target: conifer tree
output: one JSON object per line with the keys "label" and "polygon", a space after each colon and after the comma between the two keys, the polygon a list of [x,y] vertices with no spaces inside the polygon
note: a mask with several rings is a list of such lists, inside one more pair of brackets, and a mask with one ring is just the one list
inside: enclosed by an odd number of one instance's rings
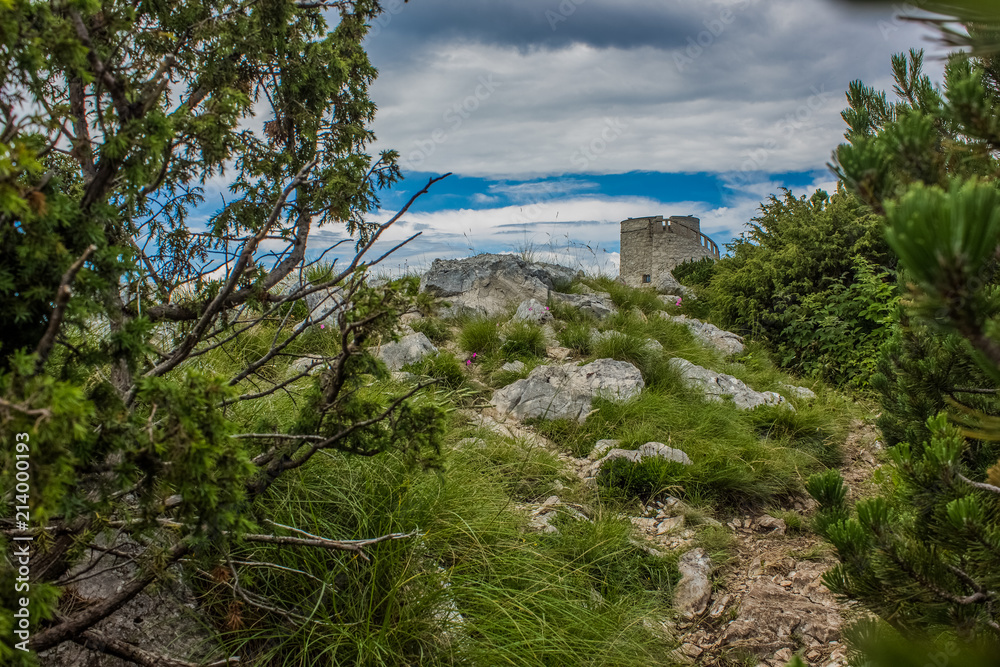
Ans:
{"label": "conifer tree", "polygon": [[[922,52],[893,57],[896,102],[856,81],[848,91],[847,140],[834,154],[834,168],[847,185],[886,218],[886,238],[899,260],[902,284],[907,286],[899,336],[884,347],[879,376],[873,383],[882,393],[883,413],[879,423],[892,448],[892,472],[881,494],[848,507],[843,482],[835,471],[812,477],[807,488],[821,504],[815,527],[836,546],[840,562],[824,579],[835,593],[860,601],[885,623],[860,626],[855,645],[866,648],[857,665],[920,665],[932,649],[962,664],[988,664],[1000,647],[1000,433],[995,395],[1000,383],[1000,348],[996,340],[997,315],[996,272],[1000,248],[1000,194],[996,181],[1000,143],[1000,88],[992,58],[955,54],[948,60],[943,88],[933,87],[922,71]],[[931,641],[917,657],[905,642]],[[982,25],[971,31],[979,37],[990,32]]]}
{"label": "conifer tree", "polygon": [[[365,216],[378,205],[378,192],[399,178],[395,152],[368,156],[374,107],[367,90],[376,74],[361,43],[380,8],[379,0],[140,0],[7,0],[0,3],[0,429],[0,492],[6,507],[27,506],[0,519],[0,548],[9,553],[16,539],[33,539],[29,588],[14,592],[18,571],[7,558],[0,562],[0,664],[34,664],[34,654],[70,641],[144,666],[189,664],[100,633],[96,626],[184,561],[208,567],[240,539],[277,540],[249,509],[277,480],[329,449],[369,456],[390,448],[433,449],[441,438],[442,411],[432,401],[411,402],[422,385],[400,396],[373,397],[358,391],[364,373],[381,372],[365,350],[378,335],[386,335],[411,295],[400,285],[370,286],[365,279],[373,244],[394,221],[372,225]],[[319,370],[311,394],[284,430],[239,433],[231,416]],[[334,308],[335,351],[286,379],[267,372],[274,360],[296,356],[297,342],[315,329],[304,300],[325,294]],[[79,562],[127,543],[133,568],[118,590],[101,599],[77,600],[68,585]],[[307,250],[316,227],[329,226],[357,245],[355,257],[309,281]],[[340,541],[348,535],[301,543],[359,553],[364,545]],[[214,350],[240,362],[222,375],[203,362]],[[31,633],[15,637],[22,598],[27,599]],[[30,492],[15,494],[22,459],[30,462]],[[221,189],[222,202],[203,223],[205,199]],[[239,342],[266,325],[259,349]]]}

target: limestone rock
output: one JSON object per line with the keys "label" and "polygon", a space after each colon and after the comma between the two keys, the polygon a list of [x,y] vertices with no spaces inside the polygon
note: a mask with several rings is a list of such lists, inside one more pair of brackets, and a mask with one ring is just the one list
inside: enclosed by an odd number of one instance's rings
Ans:
{"label": "limestone rock", "polygon": [[325,366],[323,357],[306,356],[297,358],[291,363],[289,367],[293,375],[297,375],[304,372],[308,372],[311,374],[321,372]]}
{"label": "limestone rock", "polygon": [[682,575],[675,592],[674,605],[684,618],[691,618],[705,612],[711,597],[711,584],[708,577],[712,567],[710,558],[702,548],[697,548],[682,555],[678,564],[678,568]]}
{"label": "limestone rock", "polygon": [[524,321],[536,324],[541,324],[554,320],[553,316],[546,306],[533,298],[524,300],[520,303],[512,319],[515,321]]}
{"label": "limestone rock", "polygon": [[510,304],[533,298],[543,304],[556,284],[574,279],[579,273],[567,268],[550,264],[527,262],[512,255],[483,254],[468,258],[453,260],[436,259],[429,270],[421,279],[420,290],[445,299],[452,303],[452,313],[464,312],[474,312],[489,316],[501,315]]}
{"label": "limestone rock", "polygon": [[550,296],[556,301],[568,304],[578,310],[592,314],[598,319],[601,320],[618,311],[609,295],[603,294],[566,294],[554,292]]}
{"label": "limestone rock", "polygon": [[[130,600],[116,612],[98,623],[94,628],[101,634],[151,652],[200,664],[206,664],[225,656],[197,613],[196,597],[185,584],[180,583],[180,572],[174,567],[175,580],[165,578],[162,587],[148,588]],[[95,551],[71,570],[70,574],[84,575],[71,587],[78,599],[94,603],[119,593],[123,583],[138,575],[138,569],[134,561],[123,556]],[[39,654],[39,664],[49,667],[129,667],[134,663],[100,653],[90,651],[72,642],[65,642]],[[120,538],[113,546],[118,554],[138,556],[144,550],[127,538]]]}
{"label": "limestone rock", "polygon": [[545,348],[547,357],[556,361],[564,361],[573,355],[573,349],[557,346],[549,346]]}
{"label": "limestone rock", "polygon": [[636,450],[628,450],[616,448],[610,450],[592,465],[592,471],[595,475],[606,462],[618,459],[623,459],[637,463],[649,458],[659,458],[685,465],[692,465],[692,461],[685,452],[656,442],[650,442],[642,445]]}
{"label": "limestone rock", "polygon": [[760,532],[764,532],[774,535],[786,535],[787,526],[784,520],[766,515],[757,519],[755,528]]}
{"label": "limestone rock", "polygon": [[505,363],[501,368],[501,370],[509,372],[517,373],[521,373],[526,368],[525,363],[519,360],[514,360],[516,361]]}
{"label": "limestone rock", "polygon": [[659,276],[655,288],[659,294],[673,295],[681,294],[684,298],[693,298],[694,294],[693,290],[679,283],[670,271],[662,271]]}
{"label": "limestone rock", "polygon": [[696,339],[706,346],[713,348],[728,356],[744,352],[743,338],[734,333],[723,330],[709,323],[682,315],[676,316],[663,313],[663,317],[668,320],[685,325]]}
{"label": "limestone rock", "polygon": [[602,439],[597,442],[588,456],[589,459],[594,460],[600,459],[604,456],[611,450],[615,448],[620,444],[620,440],[614,439]]}
{"label": "limestone rock", "polygon": [[415,333],[403,337],[397,342],[392,342],[382,345],[377,355],[386,365],[390,371],[397,371],[407,364],[418,362],[427,355],[436,353],[439,351],[423,333]]}
{"label": "limestone rock", "polygon": [[551,419],[567,418],[582,421],[590,411],[593,398],[600,397],[614,401],[624,402],[638,395],[645,385],[639,370],[630,363],[608,359],[600,359],[584,366],[548,365],[536,367],[527,377],[494,392],[491,402],[501,414],[508,414],[519,420],[536,417]]}
{"label": "limestone rock", "polygon": [[[766,654],[786,648],[797,648],[803,641],[807,645],[825,645],[839,638],[841,619],[832,596],[821,584],[810,584],[799,590],[798,577],[793,577],[791,586],[784,587],[762,576],[751,583],[743,598],[737,618],[726,629],[720,642],[723,646],[734,649],[751,645],[758,654]],[[818,580],[819,572],[807,575]]]}
{"label": "limestone rock", "polygon": [[757,392],[733,376],[715,372],[692,363],[682,358],[674,357],[668,363],[679,372],[688,385],[701,391],[707,400],[722,401],[723,396],[731,396],[737,407],[741,409],[750,409],[763,405],[784,405],[790,409],[795,410],[782,396],[773,392]]}
{"label": "limestone rock", "polygon": [[[315,322],[322,322],[331,319],[335,321],[337,316],[343,308],[344,304],[343,299],[343,292],[341,288],[328,288],[316,291],[306,295],[305,300],[310,312],[310,318]],[[313,287],[309,284],[306,284],[306,288]]]}
{"label": "limestone rock", "polygon": [[817,398],[817,396],[811,389],[804,387],[787,384],[781,385],[794,397],[805,400],[813,400]]}

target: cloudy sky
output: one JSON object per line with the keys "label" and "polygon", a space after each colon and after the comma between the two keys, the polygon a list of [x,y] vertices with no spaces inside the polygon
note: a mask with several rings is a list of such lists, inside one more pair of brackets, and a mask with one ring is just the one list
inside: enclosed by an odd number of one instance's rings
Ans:
{"label": "cloudy sky", "polygon": [[[901,20],[891,8],[864,11],[829,0],[411,0],[386,0],[387,11],[376,23],[366,45],[380,75],[371,91],[378,108],[375,149],[398,149],[406,180],[383,197],[383,209],[374,219],[384,220],[435,174],[454,173],[418,202],[392,232],[390,241],[420,231],[423,235],[395,256],[391,267],[421,268],[435,258],[532,248],[537,255],[617,275],[618,223],[629,216],[694,214],[702,218],[702,230],[721,245],[739,235],[764,198],[785,186],[798,195],[836,186],[825,164],[843,135],[844,92],[852,79],[890,90],[889,56],[916,46],[940,54],[924,27]],[[937,79],[941,62],[932,62],[931,73]],[[314,240],[334,239],[329,231]]]}

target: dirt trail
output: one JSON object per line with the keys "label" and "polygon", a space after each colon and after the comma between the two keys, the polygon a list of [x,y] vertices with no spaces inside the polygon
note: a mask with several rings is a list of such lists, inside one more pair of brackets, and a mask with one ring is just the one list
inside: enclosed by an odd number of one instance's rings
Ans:
{"label": "dirt trail", "polygon": [[[821,582],[822,574],[837,562],[832,550],[817,535],[805,532],[790,535],[761,524],[760,518],[745,517],[727,523],[735,538],[736,559],[720,568],[708,611],[692,623],[680,625],[683,643],[679,653],[693,664],[709,666],[744,665],[749,658],[756,657],[759,667],[782,667],[798,652],[810,666],[841,667],[846,664],[840,632],[843,622],[860,612],[838,601]],[[877,454],[882,448],[876,429],[869,423],[854,421],[844,446],[844,460],[841,471],[854,496],[871,484],[872,473],[878,467]],[[806,518],[812,513],[815,504],[809,499],[786,508]]]}

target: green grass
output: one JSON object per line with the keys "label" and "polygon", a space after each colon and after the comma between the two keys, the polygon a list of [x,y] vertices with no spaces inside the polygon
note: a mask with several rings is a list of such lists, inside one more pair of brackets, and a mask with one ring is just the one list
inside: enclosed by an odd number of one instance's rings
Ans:
{"label": "green grass", "polygon": [[563,346],[573,350],[580,354],[586,355],[592,353],[592,334],[593,328],[589,322],[569,322],[562,330],[557,333],[557,341]]}
{"label": "green grass", "polygon": [[464,385],[469,375],[465,365],[448,352],[439,352],[427,356],[418,362],[404,366],[403,371],[426,376],[440,380],[444,386],[453,389],[458,389]]}
{"label": "green grass", "polygon": [[[256,532],[284,534],[267,519],[336,540],[418,531],[420,536],[371,546],[369,563],[351,553],[248,543],[233,544],[233,559],[281,566],[237,565],[241,585],[253,599],[311,619],[296,622],[233,595],[226,570],[196,575],[196,586],[229,651],[249,663],[265,665],[667,665],[675,640],[652,633],[641,621],[667,616],[676,573],[675,554],[656,559],[631,544],[632,525],[617,516],[627,502],[668,493],[686,501],[686,520],[717,565],[725,565],[734,553],[730,531],[701,524],[698,517],[752,508],[783,517],[792,532],[806,529],[778,507],[810,473],[839,462],[839,444],[854,409],[821,386],[813,406],[793,399],[797,413],[778,407],[739,412],[732,404],[707,402],[686,386],[666,362],[673,356],[734,375],[758,390],[784,391],[780,384],[795,381],[774,367],[763,348],[749,344],[745,353],[730,361],[696,342],[686,327],[661,317],[659,299],[649,291],[628,289],[606,278],[588,281],[589,286],[611,292],[621,311],[601,322],[552,306],[559,342],[590,359],[605,357],[631,361],[641,369],[647,387],[637,399],[623,405],[597,399],[587,421],[536,421],[537,430],[566,451],[585,456],[598,439],[615,438],[627,449],[653,440],[684,450],[694,462],[691,466],[659,462],[609,468],[599,482],[605,491],[598,495],[577,484],[554,453],[468,427],[465,417],[453,411],[446,444],[477,435],[482,444],[447,447],[426,471],[405,454],[389,452],[369,458],[319,454],[308,467],[288,474],[250,509]],[[460,319],[457,346],[478,358],[472,370],[446,350],[406,369],[444,381],[425,398],[455,407],[472,404],[469,374],[496,387],[511,383],[545,361],[542,329],[527,323],[504,324],[505,318]],[[262,433],[290,430],[317,378],[305,378],[262,401],[236,403],[227,410],[242,431]],[[225,374],[266,352],[275,334],[269,323],[194,361],[204,369]],[[514,510],[517,503],[537,502],[552,494],[590,506],[591,523],[562,512],[552,522],[560,531],[553,535],[524,532],[525,517]],[[385,402],[406,390],[371,362],[350,390]],[[316,326],[289,347],[289,353],[332,355],[339,349],[339,334]],[[244,394],[288,374],[288,357],[280,358],[238,388]],[[440,320],[428,317],[410,324],[436,342],[447,342],[450,331]],[[527,365],[519,374],[499,370],[501,364],[519,358]],[[591,329],[597,327],[617,334],[591,345]],[[657,340],[665,349],[651,352],[647,339]],[[449,608],[462,615],[460,624],[443,612]]]}
{"label": "green grass", "polygon": [[431,317],[424,317],[409,322],[409,326],[416,332],[423,333],[432,342],[437,345],[447,342],[452,339],[452,333],[451,329],[446,323],[439,319]]}
{"label": "green grass", "polygon": [[499,356],[505,361],[524,360],[544,356],[546,350],[545,337],[540,327],[533,323],[522,321],[518,321],[508,324],[503,331],[504,340],[499,349]]}
{"label": "green grass", "polygon": [[[690,467],[654,462],[637,466],[637,471],[630,477],[619,471],[615,479],[631,479],[628,490],[640,496],[654,496],[669,489],[681,498],[694,495],[717,504],[739,507],[761,505],[800,491],[803,477],[837,460],[846,422],[819,406],[780,417],[781,424],[800,427],[781,430],[767,426],[770,413],[750,415],[730,404],[705,401],[691,396],[691,391],[679,383],[642,393],[638,398],[625,404],[597,400],[594,404],[595,411],[583,424],[565,420],[536,422],[537,428],[547,437],[561,444],[578,456],[585,456],[598,439],[620,438],[622,448],[633,449],[648,441],[662,442],[685,451],[694,463]],[[762,428],[772,432],[772,437],[760,438]]]}
{"label": "green grass", "polygon": [[649,288],[633,288],[625,285],[607,276],[592,279],[588,281],[589,285],[599,291],[607,292],[615,305],[622,311],[626,312],[637,309],[647,314],[652,314],[664,309],[664,304],[655,291]]}
{"label": "green grass", "polygon": [[665,614],[677,573],[673,559],[652,558],[630,543],[630,525],[617,517],[599,514],[592,523],[565,517],[556,520],[559,534],[521,533],[522,519],[511,511],[505,472],[497,472],[494,454],[471,450],[451,453],[442,474],[422,473],[396,455],[364,459],[333,455],[282,480],[254,510],[262,531],[282,531],[264,522],[270,520],[330,538],[355,539],[393,533],[420,533],[413,537],[368,547],[369,563],[350,553],[247,543],[235,546],[233,559],[246,563],[269,563],[279,567],[239,565],[240,584],[251,598],[311,619],[291,625],[279,613],[231,600],[225,572],[198,579],[203,599],[224,631],[225,648],[253,664],[422,665],[583,665],[601,655],[601,665],[658,665],[674,644],[643,627],[642,618]]}
{"label": "green grass", "polygon": [[485,356],[491,356],[497,353],[502,343],[500,332],[500,323],[498,318],[476,317],[462,323],[458,341],[461,348],[467,352]]}

